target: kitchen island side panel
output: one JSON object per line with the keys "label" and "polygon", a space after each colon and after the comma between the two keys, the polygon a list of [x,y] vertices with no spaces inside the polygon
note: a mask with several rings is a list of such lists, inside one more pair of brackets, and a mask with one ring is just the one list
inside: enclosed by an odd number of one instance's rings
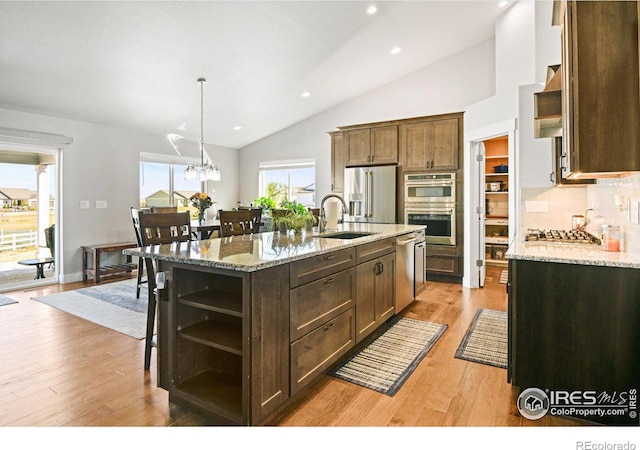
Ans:
{"label": "kitchen island side panel", "polygon": [[625,391],[639,386],[640,378],[640,273],[638,269],[518,260],[511,260],[510,310],[511,342],[510,367],[513,384],[523,389],[530,387],[555,390],[592,390]]}

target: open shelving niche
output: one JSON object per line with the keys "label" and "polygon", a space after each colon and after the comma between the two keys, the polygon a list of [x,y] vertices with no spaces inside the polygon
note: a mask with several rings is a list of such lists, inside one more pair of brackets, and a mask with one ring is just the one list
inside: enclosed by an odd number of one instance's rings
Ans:
{"label": "open shelving niche", "polygon": [[246,364],[243,360],[243,355],[249,354],[244,347],[243,322],[246,318],[247,312],[243,310],[243,278],[230,275],[175,268],[174,276],[177,302],[175,306],[176,348],[173,358],[173,381],[175,388],[180,394],[188,397],[193,402],[235,423],[243,423],[245,414],[243,404],[247,395],[243,395],[243,368]]}
{"label": "open shelving niche", "polygon": [[[509,171],[503,172],[496,172],[495,166],[505,165],[509,168],[508,145],[508,136],[502,136],[484,141],[485,151],[485,208],[486,212],[485,219],[485,261],[487,265],[507,266],[507,261],[504,256],[508,248],[509,224]],[[491,191],[486,189],[487,183],[500,183],[500,191]]]}

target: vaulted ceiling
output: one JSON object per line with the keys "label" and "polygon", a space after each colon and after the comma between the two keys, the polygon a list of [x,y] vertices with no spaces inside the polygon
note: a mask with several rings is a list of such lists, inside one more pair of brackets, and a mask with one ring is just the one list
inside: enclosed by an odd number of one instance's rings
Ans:
{"label": "vaulted ceiling", "polygon": [[[195,80],[205,76],[204,94],[205,142],[237,149],[494,36],[494,20],[505,11],[494,1],[316,1],[66,1],[54,2],[16,1],[0,2],[0,107],[134,129],[161,135],[175,133],[198,142],[200,134],[200,87]],[[370,5],[378,6],[375,14],[366,13]],[[402,50],[395,55],[390,52],[395,46]]]}

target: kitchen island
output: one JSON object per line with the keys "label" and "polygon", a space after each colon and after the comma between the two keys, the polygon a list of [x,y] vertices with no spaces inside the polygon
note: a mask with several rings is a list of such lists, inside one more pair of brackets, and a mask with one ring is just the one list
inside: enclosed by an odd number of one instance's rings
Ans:
{"label": "kitchen island", "polygon": [[424,228],[424,226],[350,223],[340,225],[336,232],[307,232],[301,235],[285,234],[274,232],[155,246],[126,250],[127,254],[156,259],[158,273],[166,279],[158,290],[158,385],[169,392],[169,400],[223,424],[262,425],[294,401],[307,387],[395,315],[395,238]]}
{"label": "kitchen island", "polygon": [[[595,391],[598,395],[605,392],[614,397],[640,388],[640,256],[624,252],[605,252],[599,245],[528,242],[515,239],[506,255],[509,261],[508,295],[509,341],[508,380],[520,389],[539,388],[546,392],[557,391],[577,392]],[[579,417],[604,424],[638,424],[638,417],[629,417],[630,409],[623,416]]]}

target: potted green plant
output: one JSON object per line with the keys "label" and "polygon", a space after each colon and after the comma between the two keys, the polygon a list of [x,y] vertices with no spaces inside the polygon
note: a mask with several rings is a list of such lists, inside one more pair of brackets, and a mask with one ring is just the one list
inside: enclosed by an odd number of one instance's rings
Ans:
{"label": "potted green plant", "polygon": [[272,199],[268,197],[263,196],[254,200],[253,206],[261,208],[263,215],[270,216],[272,210],[276,208],[276,202]]}
{"label": "potted green plant", "polygon": [[305,206],[294,201],[295,202],[283,202],[281,205],[282,209],[278,210],[278,214],[274,214],[273,219],[275,225],[279,228],[282,233],[285,230],[294,230],[294,234],[301,234],[303,229],[310,229],[315,224],[316,220],[313,214]]}

